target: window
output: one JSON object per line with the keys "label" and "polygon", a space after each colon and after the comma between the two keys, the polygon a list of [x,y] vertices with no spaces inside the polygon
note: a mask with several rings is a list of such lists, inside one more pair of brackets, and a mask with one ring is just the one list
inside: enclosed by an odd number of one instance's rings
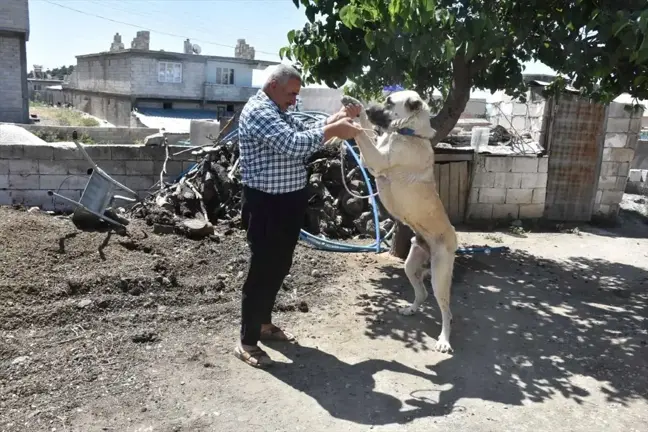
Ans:
{"label": "window", "polygon": [[158,64],[158,82],[165,83],[182,83],[182,63],[159,61]]}
{"label": "window", "polygon": [[173,106],[171,102],[163,102],[163,109],[167,110],[168,109],[172,109],[172,105]]}
{"label": "window", "polygon": [[223,85],[234,85],[234,69],[217,67],[216,70],[216,79],[215,83]]}

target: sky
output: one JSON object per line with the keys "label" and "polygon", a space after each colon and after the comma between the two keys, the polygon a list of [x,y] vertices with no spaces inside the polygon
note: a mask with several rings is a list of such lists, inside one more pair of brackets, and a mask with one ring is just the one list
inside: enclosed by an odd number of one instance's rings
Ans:
{"label": "sky", "polygon": [[[30,37],[27,43],[27,62],[30,71],[34,64],[43,65],[44,69],[76,64],[75,56],[94,53],[108,50],[117,31],[122,37],[122,41],[127,49],[138,30],[150,30],[150,49],[177,52],[183,52],[183,43],[187,38],[201,47],[201,54],[210,55],[233,56],[237,39],[242,38],[256,50],[256,59],[279,61],[278,50],[287,44],[287,34],[291,29],[301,29],[306,21],[303,7],[297,9],[292,0],[29,0],[30,20]],[[528,64],[526,73],[551,73],[551,69],[542,64]]]}

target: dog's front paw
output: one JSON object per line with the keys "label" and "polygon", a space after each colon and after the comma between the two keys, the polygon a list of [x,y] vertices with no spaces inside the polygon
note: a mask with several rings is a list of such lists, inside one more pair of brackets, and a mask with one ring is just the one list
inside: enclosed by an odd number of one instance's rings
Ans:
{"label": "dog's front paw", "polygon": [[362,103],[356,99],[352,97],[347,95],[342,95],[341,100],[342,105],[346,106],[351,105],[357,105],[363,108],[364,110],[364,107]]}
{"label": "dog's front paw", "polygon": [[400,309],[399,310],[398,312],[402,315],[406,316],[410,316],[416,313],[417,311],[417,309],[410,305],[410,306],[405,307]]}
{"label": "dog's front paw", "polygon": [[435,350],[442,353],[449,353],[453,351],[449,341],[440,337],[437,342],[435,346]]}

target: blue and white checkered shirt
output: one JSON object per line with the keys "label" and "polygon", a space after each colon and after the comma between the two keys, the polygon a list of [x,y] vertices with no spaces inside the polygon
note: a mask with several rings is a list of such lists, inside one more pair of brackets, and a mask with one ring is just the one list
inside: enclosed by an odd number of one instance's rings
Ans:
{"label": "blue and white checkered shirt", "polygon": [[238,129],[242,183],[249,187],[273,194],[287,193],[304,188],[307,184],[307,174],[306,159],[324,144],[324,120],[308,126],[286,113],[282,113],[276,104],[267,96],[263,90],[259,90],[257,94],[249,99],[240,115]]}

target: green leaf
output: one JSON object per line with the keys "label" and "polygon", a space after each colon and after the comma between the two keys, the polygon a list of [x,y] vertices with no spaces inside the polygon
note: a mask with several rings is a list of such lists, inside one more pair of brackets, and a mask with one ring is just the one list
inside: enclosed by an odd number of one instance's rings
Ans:
{"label": "green leaf", "polygon": [[370,50],[374,48],[375,44],[375,35],[373,31],[367,31],[365,34],[364,39],[365,43]]}
{"label": "green leaf", "polygon": [[427,12],[431,12],[435,10],[436,6],[436,2],[433,0],[421,0],[421,6],[423,6],[423,10]]}
{"label": "green leaf", "polygon": [[452,61],[456,54],[456,50],[454,42],[449,39],[445,41],[444,46],[444,56],[446,61]]}
{"label": "green leaf", "polygon": [[279,52],[279,55],[282,60],[283,60],[285,56],[288,51],[288,47],[282,47]]}
{"label": "green leaf", "polygon": [[296,31],[294,30],[292,30],[288,32],[287,37],[290,44],[293,44],[295,39],[295,35]]}
{"label": "green leaf", "polygon": [[356,6],[351,4],[347,4],[347,5],[341,8],[339,13],[340,19],[345,26],[349,28],[354,28],[357,20],[357,13]]}

